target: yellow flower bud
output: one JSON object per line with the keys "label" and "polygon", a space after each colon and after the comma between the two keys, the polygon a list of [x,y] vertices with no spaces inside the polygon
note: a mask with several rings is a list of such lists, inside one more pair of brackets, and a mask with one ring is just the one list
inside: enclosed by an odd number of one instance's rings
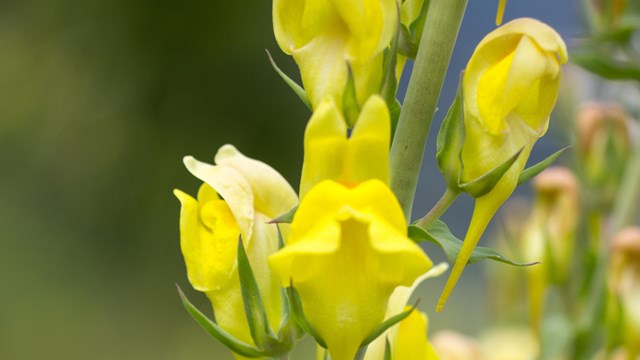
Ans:
{"label": "yellow flower bud", "polygon": [[[398,328],[398,333],[392,355],[392,360],[439,360],[439,358],[427,337],[428,320],[426,314],[418,310],[414,310],[408,317],[399,323]],[[405,310],[410,309],[407,306]]]}
{"label": "yellow flower bud", "polygon": [[460,183],[471,183],[518,154],[517,160],[503,175],[492,190],[477,199],[472,219],[461,251],[437,308],[441,310],[473,250],[493,215],[514,190],[534,144],[547,130],[550,114],[557,99],[562,64],[567,61],[566,46],[558,34],[549,26],[534,19],[523,18],[512,21],[498,28],[486,36],[476,48],[466,68],[463,80],[464,124],[464,141],[461,152],[462,168]]}
{"label": "yellow flower bud", "polygon": [[328,97],[323,100],[313,114],[306,128],[304,143],[304,160],[303,164],[300,194],[301,198],[316,184],[327,179],[335,180],[348,185],[356,184],[369,179],[378,179],[388,184],[389,177],[390,118],[386,104],[380,96],[374,95],[365,103],[350,137],[347,139],[347,127],[342,113],[332,98]]}
{"label": "yellow flower bud", "polygon": [[181,248],[186,264],[189,281],[196,290],[204,292],[212,303],[218,325],[236,338],[249,344],[253,344],[245,314],[237,268],[237,248],[240,234],[253,269],[271,327],[276,332],[281,318],[281,304],[279,283],[267,266],[267,257],[278,250],[278,232],[275,224],[266,224],[270,220],[295,207],[298,201],[295,192],[282,176],[266,164],[246,157],[230,145],[224,145],[218,152],[215,158],[216,165],[207,164],[186,156],[184,162],[188,170],[203,182],[196,199],[179,190],[173,191],[181,203],[180,226]]}
{"label": "yellow flower bud", "polygon": [[407,237],[406,221],[399,203],[387,185],[377,178],[349,187],[327,179],[313,187],[302,200],[291,225],[291,231],[286,247],[269,258],[270,266],[285,287],[291,283],[299,293],[306,319],[326,344],[333,360],[352,360],[363,340],[384,320],[385,312],[389,298],[396,287],[400,285],[409,286],[419,276],[431,267],[431,262],[418,246]]}
{"label": "yellow flower bud", "polygon": [[640,227],[629,227],[621,231],[614,239],[612,246],[612,251],[609,276],[609,287],[612,298],[611,302],[616,305],[611,306],[610,311],[616,313],[620,317],[622,337],[629,358],[634,358],[640,354]]}
{"label": "yellow flower bud", "polygon": [[331,96],[342,110],[342,99],[348,76],[348,66],[352,68],[358,102],[362,105],[370,95],[376,93],[380,90],[383,74],[383,51],[389,44],[397,28],[398,15],[395,0],[273,0],[273,16],[275,37],[282,51],[293,56],[300,69],[303,84],[314,110],[326,96]]}

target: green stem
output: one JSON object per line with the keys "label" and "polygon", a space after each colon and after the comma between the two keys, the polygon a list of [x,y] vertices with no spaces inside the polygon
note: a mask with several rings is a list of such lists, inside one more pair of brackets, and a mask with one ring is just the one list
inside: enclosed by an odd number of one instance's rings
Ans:
{"label": "green stem", "polygon": [[637,206],[640,199],[640,146],[638,146],[631,159],[622,179],[615,203],[612,215],[613,217],[613,230],[614,234],[626,226],[633,224],[635,216],[637,215]]}
{"label": "green stem", "polygon": [[424,228],[435,220],[439,219],[442,215],[449,207],[452,204],[459,194],[458,190],[453,190],[450,188],[448,188],[442,196],[430,211],[422,218],[415,224],[418,226]]}
{"label": "green stem", "polygon": [[412,207],[424,152],[428,135],[439,97],[468,0],[431,0],[412,74],[408,87],[403,107],[399,119],[390,153],[391,187],[403,208],[407,221],[410,221]]}

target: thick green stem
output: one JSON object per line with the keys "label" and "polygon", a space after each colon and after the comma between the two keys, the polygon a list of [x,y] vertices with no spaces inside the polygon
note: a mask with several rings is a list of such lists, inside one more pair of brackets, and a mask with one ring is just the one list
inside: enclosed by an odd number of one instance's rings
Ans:
{"label": "thick green stem", "polygon": [[431,0],[423,32],[404,103],[399,119],[390,153],[391,187],[403,208],[407,221],[410,221],[412,207],[424,152],[428,135],[439,97],[468,0]]}
{"label": "thick green stem", "polygon": [[449,207],[452,204],[459,194],[458,191],[448,188],[442,196],[430,211],[422,218],[415,224],[418,226],[424,228],[435,220],[439,219],[442,215]]}

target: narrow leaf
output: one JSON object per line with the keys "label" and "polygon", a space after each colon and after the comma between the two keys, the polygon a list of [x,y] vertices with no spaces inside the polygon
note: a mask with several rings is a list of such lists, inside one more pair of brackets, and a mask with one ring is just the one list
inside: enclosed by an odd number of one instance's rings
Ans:
{"label": "narrow leaf", "polygon": [[386,320],[376,327],[361,343],[361,348],[366,346],[373,341],[391,327],[408,317],[411,313],[417,306],[420,300],[417,300],[413,307],[405,311],[391,317]]}
{"label": "narrow leaf", "polygon": [[391,124],[391,135],[390,137],[392,141],[393,141],[399,118],[401,111],[401,106],[400,102],[396,99],[394,103],[389,108]]}
{"label": "narrow leaf", "polygon": [[265,50],[268,56],[270,62],[272,66],[277,73],[294,92],[307,107],[311,110],[313,109],[304,89],[283,72],[277,65],[268,50]]}
{"label": "narrow leaf", "polygon": [[396,68],[398,52],[398,46],[401,32],[400,19],[400,5],[396,2],[396,7],[398,15],[396,36],[392,40],[390,46],[384,51],[383,60],[383,78],[381,84],[380,94],[384,99],[388,107],[391,107],[395,102],[398,83],[396,76]]}
{"label": "narrow leaf", "polygon": [[253,346],[238,340],[218,326],[217,324],[209,319],[191,303],[178,285],[176,285],[182,304],[189,313],[206,332],[232,351],[237,354],[247,357],[255,358],[264,356],[261,351]]}
{"label": "narrow leaf", "polygon": [[[425,229],[414,225],[409,225],[409,237],[415,241],[419,242],[424,241],[428,241],[436,244],[442,249],[451,263],[455,262],[462,247],[463,241],[454,236],[445,223],[440,220],[436,220],[428,225]],[[537,264],[539,262],[527,263],[520,263],[507,258],[491,248],[476,246],[466,265],[475,263],[483,260],[488,259],[516,266],[529,266]]]}
{"label": "narrow leaf", "polygon": [[613,59],[609,53],[598,49],[591,48],[571,53],[570,58],[573,62],[587,70],[606,79],[613,80],[633,80],[640,81],[640,66],[636,63],[629,61]]}
{"label": "narrow leaf", "polygon": [[343,95],[343,111],[347,122],[349,127],[353,127],[356,122],[360,112],[360,108],[357,97],[356,91],[355,80],[353,75],[353,71],[351,66],[347,61],[346,65],[348,70],[348,76],[347,83],[344,90]]}
{"label": "narrow leaf", "polygon": [[568,146],[557,151],[545,159],[538,163],[530,167],[525,169],[521,174],[518,180],[518,186],[528,181],[532,178],[536,176],[552,164],[563,152],[572,146]]}
{"label": "narrow leaf", "polygon": [[265,310],[255,277],[241,239],[239,239],[238,244],[237,259],[240,282],[245,311],[249,326],[251,335],[254,341],[260,348],[267,344],[269,336],[275,337],[270,328]]}
{"label": "narrow leaf", "polygon": [[385,338],[385,345],[384,360],[390,360],[392,359],[391,352],[391,346],[389,341],[388,338]]}
{"label": "narrow leaf", "polygon": [[292,222],[298,207],[297,206],[293,208],[288,212],[273,219],[268,222],[270,224],[277,223],[275,224],[284,223],[290,223]]}
{"label": "narrow leaf", "polygon": [[307,321],[303,310],[301,301],[297,292],[291,283],[287,290],[288,296],[291,303],[291,308],[294,318],[301,329],[312,336],[321,347],[327,348],[325,341],[321,338],[317,332]]}
{"label": "narrow leaf", "polygon": [[464,140],[465,133],[464,126],[464,113],[462,93],[462,79],[465,74],[461,73],[459,84],[456,96],[447,113],[443,121],[437,137],[437,152],[436,156],[438,165],[446,180],[448,187],[452,189],[457,189],[460,176],[461,164],[460,155]]}
{"label": "narrow leaf", "polygon": [[523,149],[521,149],[502,163],[478,178],[468,183],[459,184],[459,188],[466,192],[474,198],[478,198],[488,193],[495,187],[498,182],[517,160]]}

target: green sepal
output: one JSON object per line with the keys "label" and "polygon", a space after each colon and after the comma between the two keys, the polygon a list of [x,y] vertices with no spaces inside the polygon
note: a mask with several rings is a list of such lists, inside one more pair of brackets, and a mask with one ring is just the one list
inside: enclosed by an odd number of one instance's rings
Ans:
{"label": "green sepal", "polygon": [[[428,241],[436,244],[442,249],[451,263],[455,263],[461,249],[463,241],[454,236],[445,223],[440,220],[432,221],[425,229],[415,225],[410,225],[408,229],[409,237],[418,243],[422,241]],[[527,263],[520,263],[509,259],[502,255],[492,248],[476,246],[466,265],[475,263],[483,260],[488,259],[516,266],[529,266],[537,264],[539,262]]]}
{"label": "green sepal", "polygon": [[288,76],[278,67],[268,50],[265,50],[268,56],[270,62],[272,66],[277,73],[294,92],[304,104],[308,108],[311,110],[313,109],[304,89]]}
{"label": "green sepal", "polygon": [[391,141],[393,141],[395,134],[401,111],[402,106],[398,100],[396,99],[392,105],[389,108],[391,127]]}
{"label": "green sepal", "polygon": [[361,348],[365,347],[372,342],[390,328],[406,318],[411,314],[419,304],[420,300],[418,299],[414,305],[409,309],[393,316],[389,318],[384,321],[379,325],[363,340],[361,344]]}
{"label": "green sepal", "polygon": [[415,59],[423,31],[430,0],[424,0],[419,16],[407,27],[401,24],[401,32],[399,49],[399,53],[411,59]]}
{"label": "green sepal", "polygon": [[504,175],[517,160],[523,149],[522,147],[521,149],[501,164],[474,180],[467,183],[463,183],[458,185],[461,190],[467,193],[474,198],[478,198],[490,192],[497,184]]}
{"label": "green sepal", "polygon": [[464,109],[462,93],[462,80],[465,73],[461,72],[458,89],[455,97],[441,125],[437,138],[437,150],[436,157],[438,165],[442,173],[449,188],[454,189],[458,189],[461,170],[462,166],[461,155],[461,151],[464,141],[465,136],[464,121]]}
{"label": "green sepal", "polygon": [[383,57],[383,76],[381,84],[380,93],[389,108],[395,103],[398,84],[396,76],[396,68],[401,26],[400,21],[400,11],[399,4],[396,2],[396,7],[398,14],[398,24],[396,34],[393,38],[389,47],[384,50]]}
{"label": "green sepal", "polygon": [[518,186],[528,181],[539,174],[552,164],[563,152],[572,146],[568,146],[557,151],[545,159],[538,163],[526,169],[521,173],[517,183]]}
{"label": "green sepal", "polygon": [[286,213],[277,217],[273,219],[268,222],[270,224],[274,224],[286,223],[288,224],[292,222],[296,212],[298,208],[298,206],[296,206]]}
{"label": "green sepal", "polygon": [[392,360],[391,351],[391,346],[389,341],[388,338],[385,338],[385,345],[384,360]]}
{"label": "green sepal", "polygon": [[185,308],[198,324],[210,335],[236,354],[251,358],[264,357],[264,354],[258,349],[237,339],[219,327],[216,323],[209,319],[191,303],[178,285],[176,285],[182,303]]}
{"label": "green sepal", "polygon": [[252,338],[257,346],[261,348],[269,347],[275,339],[275,335],[271,330],[258,286],[241,238],[238,242],[237,259],[238,271],[246,316]]}
{"label": "green sepal", "polygon": [[346,64],[348,72],[348,76],[346,85],[343,94],[343,112],[347,123],[349,127],[353,127],[355,124],[360,113],[360,106],[357,99],[355,81],[351,65],[347,62]]}
{"label": "green sepal", "polygon": [[640,66],[635,62],[631,60],[620,60],[612,58],[610,52],[597,49],[593,47],[585,48],[577,51],[571,52],[570,57],[571,61],[583,68],[606,79],[613,80],[631,80],[640,81]]}
{"label": "green sepal", "polygon": [[293,317],[300,328],[305,332],[311,335],[320,346],[326,349],[327,347],[326,343],[320,336],[317,332],[308,322],[305,317],[301,301],[299,296],[292,283],[290,285],[287,289],[287,293],[291,304],[291,310]]}

